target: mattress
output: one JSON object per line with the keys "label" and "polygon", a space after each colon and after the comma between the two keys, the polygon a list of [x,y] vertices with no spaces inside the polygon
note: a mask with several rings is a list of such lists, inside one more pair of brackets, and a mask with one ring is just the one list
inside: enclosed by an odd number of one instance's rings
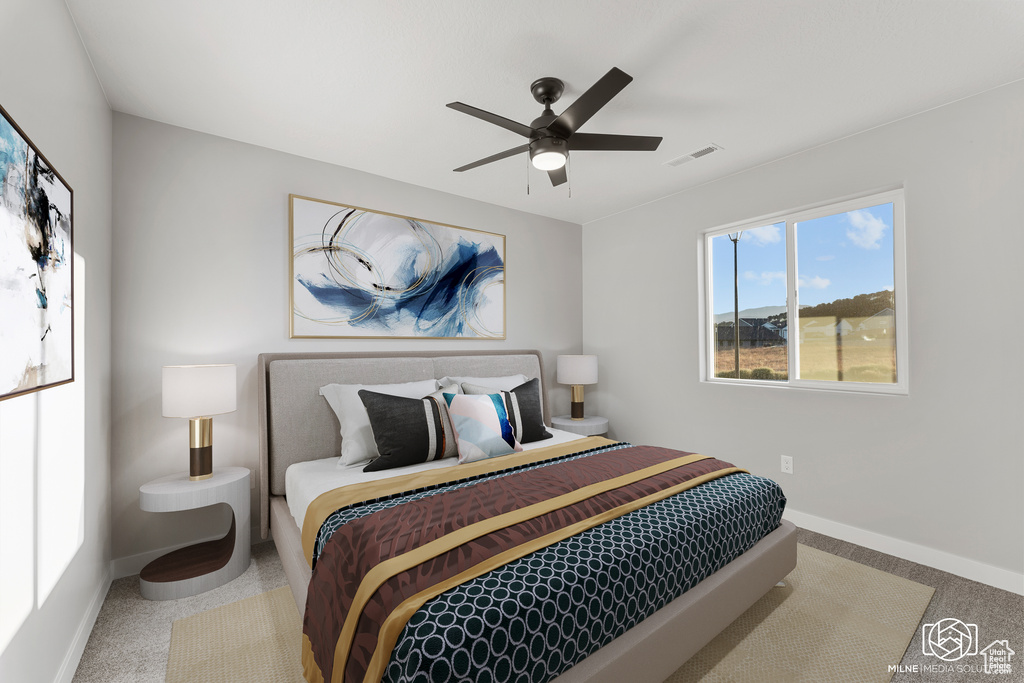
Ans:
{"label": "mattress", "polygon": [[[289,510],[298,528],[302,529],[307,507],[321,494],[339,487],[391,478],[402,475],[451,467],[458,464],[456,457],[437,460],[406,467],[374,472],[362,472],[365,463],[349,466],[338,467],[340,456],[291,464],[287,469],[285,477],[285,489]],[[583,440],[583,436],[546,426],[553,438],[521,445],[524,451],[528,451]]]}
{"label": "mattress", "polygon": [[[706,482],[552,544],[448,590],[424,604],[409,619],[395,643],[381,680],[403,683],[435,681],[522,680],[549,681],[611,641],[746,551],[779,525],[786,500],[778,486],[770,480],[744,473],[734,473]],[[325,526],[332,530],[374,512],[467,486],[463,481],[346,507],[332,514]],[[557,458],[561,462],[630,449],[630,444],[618,444]],[[502,471],[482,480],[508,476]],[[539,463],[529,469],[547,467],[552,463]]]}

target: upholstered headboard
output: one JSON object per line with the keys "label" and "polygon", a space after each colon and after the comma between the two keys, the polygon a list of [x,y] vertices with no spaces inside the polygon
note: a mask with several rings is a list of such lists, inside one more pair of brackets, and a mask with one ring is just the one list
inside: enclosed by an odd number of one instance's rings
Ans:
{"label": "upholstered headboard", "polygon": [[269,496],[285,494],[285,470],[293,463],[340,455],[341,440],[337,419],[324,398],[319,395],[319,388],[327,384],[387,384],[453,376],[500,376],[520,373],[541,380],[544,420],[550,425],[550,411],[540,351],[531,350],[519,351],[447,351],[379,353],[267,353],[259,355],[257,368],[260,439],[261,530],[264,539],[269,533]]}

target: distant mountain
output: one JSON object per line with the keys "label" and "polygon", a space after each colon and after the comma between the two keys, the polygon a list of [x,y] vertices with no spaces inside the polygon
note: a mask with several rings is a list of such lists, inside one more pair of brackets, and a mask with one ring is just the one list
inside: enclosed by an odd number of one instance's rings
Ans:
{"label": "distant mountain", "polygon": [[846,319],[867,318],[876,314],[887,308],[895,308],[894,292],[886,290],[873,293],[857,295],[851,298],[841,299],[809,307],[803,307],[801,311],[801,318],[821,317]]}
{"label": "distant mountain", "polygon": [[[739,316],[741,318],[766,318],[770,316],[787,312],[787,306],[764,306],[762,307],[741,310]],[[734,320],[734,313],[730,313],[716,314],[715,319],[716,324],[723,322]]]}
{"label": "distant mountain", "polygon": [[[878,313],[886,308],[896,308],[893,291],[883,290],[875,293],[857,295],[852,298],[838,300],[813,306],[801,305],[801,317],[867,318]],[[765,318],[787,312],[786,306],[766,306],[757,308],[741,310],[739,318]],[[731,313],[724,313],[715,315],[715,324],[732,321],[735,316]]]}

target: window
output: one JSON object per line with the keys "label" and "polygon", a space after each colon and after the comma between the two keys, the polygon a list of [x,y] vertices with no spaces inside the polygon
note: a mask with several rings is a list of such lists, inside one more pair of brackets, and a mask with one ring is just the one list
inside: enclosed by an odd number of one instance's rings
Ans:
{"label": "window", "polygon": [[899,190],[714,229],[704,234],[702,379],[712,381],[906,394],[907,387],[903,196]]}

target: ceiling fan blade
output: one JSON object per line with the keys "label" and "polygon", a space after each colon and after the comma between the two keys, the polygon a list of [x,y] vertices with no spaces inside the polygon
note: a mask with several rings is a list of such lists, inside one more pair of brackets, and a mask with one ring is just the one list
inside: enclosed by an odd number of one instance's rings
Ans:
{"label": "ceiling fan blade", "polygon": [[560,168],[548,171],[548,174],[551,181],[552,185],[556,187],[566,182],[567,182],[567,175],[565,166],[560,167]]}
{"label": "ceiling fan blade", "polygon": [[454,172],[460,172],[468,170],[499,160],[524,152],[529,150],[530,145],[527,144],[506,150],[458,168],[454,169]]}
{"label": "ceiling fan blade", "polygon": [[609,151],[655,151],[662,140],[662,137],[604,134],[575,133],[569,138],[568,143],[570,150]]}
{"label": "ceiling fan blade", "polygon": [[554,121],[547,127],[549,131],[563,137],[569,137],[632,81],[633,78],[614,66],[607,74],[600,79],[571,105]]}
{"label": "ceiling fan blade", "polygon": [[530,127],[500,116],[472,106],[459,102],[453,102],[446,105],[448,107],[466,114],[470,115],[528,138],[534,134],[534,130]]}

